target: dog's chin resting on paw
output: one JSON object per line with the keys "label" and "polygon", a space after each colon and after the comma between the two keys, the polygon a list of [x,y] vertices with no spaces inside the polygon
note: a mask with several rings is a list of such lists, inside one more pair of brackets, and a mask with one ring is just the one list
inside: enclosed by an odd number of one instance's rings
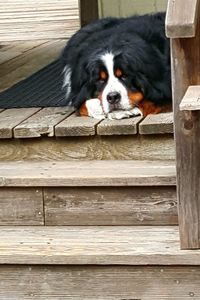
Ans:
{"label": "dog's chin resting on paw", "polygon": [[63,52],[61,57],[63,65],[63,86],[66,96],[66,105],[70,105],[76,108],[80,116],[90,116],[94,118],[101,119],[107,118],[111,119],[120,119],[159,113],[162,112],[170,111],[172,102],[171,89],[170,50],[169,41],[165,35],[165,13],[158,13],[153,15],[135,16],[127,18],[107,18],[96,21],[80,29],[68,42]]}

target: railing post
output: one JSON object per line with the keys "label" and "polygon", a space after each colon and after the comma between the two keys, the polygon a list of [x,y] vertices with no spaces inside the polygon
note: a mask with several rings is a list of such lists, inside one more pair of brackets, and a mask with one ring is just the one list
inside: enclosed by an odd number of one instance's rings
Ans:
{"label": "railing post", "polygon": [[98,19],[99,15],[98,4],[98,0],[79,0],[79,5],[80,23],[81,27],[82,27],[95,20]]}
{"label": "railing post", "polygon": [[[175,129],[176,151],[177,177],[178,207],[181,247],[183,249],[195,249],[200,248],[200,111],[196,110],[180,110],[179,106],[184,95],[190,85],[200,85],[200,1],[196,0],[182,1],[184,0],[169,0],[166,23],[167,33],[171,39],[172,80],[173,94],[174,120]],[[171,18],[171,23],[176,22],[179,28],[176,14],[176,10],[180,10],[177,14],[181,20],[185,20],[186,24],[181,24],[178,33],[172,30],[173,28],[170,23]],[[184,35],[184,25],[189,25],[187,27],[185,38]],[[195,20],[197,20],[197,26],[195,26]],[[190,23],[193,18],[194,23]],[[189,38],[187,37],[195,35]]]}

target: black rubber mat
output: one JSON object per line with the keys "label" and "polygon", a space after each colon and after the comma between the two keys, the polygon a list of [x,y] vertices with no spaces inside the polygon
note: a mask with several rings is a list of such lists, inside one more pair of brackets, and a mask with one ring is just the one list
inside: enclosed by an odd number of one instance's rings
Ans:
{"label": "black rubber mat", "polygon": [[64,92],[62,88],[62,66],[60,60],[55,61],[29,77],[13,86],[0,94],[0,108],[6,108],[37,107],[62,106],[66,105],[65,100]]}

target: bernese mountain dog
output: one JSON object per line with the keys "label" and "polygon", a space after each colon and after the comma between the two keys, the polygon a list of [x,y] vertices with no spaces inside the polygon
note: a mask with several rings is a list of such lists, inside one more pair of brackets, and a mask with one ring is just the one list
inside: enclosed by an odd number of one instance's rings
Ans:
{"label": "bernese mountain dog", "polygon": [[161,112],[170,111],[172,99],[171,92],[170,49],[169,41],[165,35],[165,13],[157,13],[149,15],[136,16],[125,18],[113,18],[111,17],[98,20],[80,29],[68,42],[62,54],[63,68],[63,87],[65,88],[67,104],[75,107],[81,115],[102,119],[106,117],[110,119],[120,119],[140,115],[144,116]]}

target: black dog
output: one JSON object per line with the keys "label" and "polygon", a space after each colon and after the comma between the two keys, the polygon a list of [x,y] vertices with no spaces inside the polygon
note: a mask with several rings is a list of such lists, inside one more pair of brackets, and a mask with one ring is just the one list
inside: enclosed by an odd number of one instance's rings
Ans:
{"label": "black dog", "polygon": [[62,57],[64,64],[64,80],[63,85],[66,90],[67,103],[76,107],[79,111],[80,115],[88,115],[97,118],[102,118],[119,119],[137,115],[146,115],[152,113],[156,113],[167,111],[171,108],[171,101],[170,50],[169,41],[165,35],[165,13],[158,13],[153,15],[135,16],[128,18],[107,18],[99,20],[81,29],[70,39],[65,48]]}

